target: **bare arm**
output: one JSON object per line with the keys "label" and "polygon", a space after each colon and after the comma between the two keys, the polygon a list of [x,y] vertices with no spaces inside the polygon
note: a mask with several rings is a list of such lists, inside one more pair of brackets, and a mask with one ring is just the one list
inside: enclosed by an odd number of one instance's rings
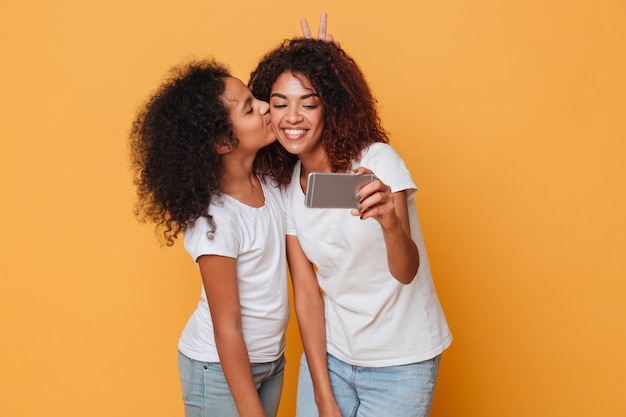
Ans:
{"label": "bare arm", "polygon": [[240,415],[248,417],[266,417],[254,383],[247,349],[243,336],[236,267],[236,259],[213,255],[200,256],[198,262],[213,322],[216,344],[222,368]]}
{"label": "bare arm", "polygon": [[[360,203],[362,210],[353,210],[352,214],[362,219],[373,218],[378,221],[381,227],[386,247],[388,265],[391,273],[400,283],[407,284],[413,281],[419,266],[419,255],[417,247],[411,237],[406,196],[406,190],[392,193],[390,187],[379,180],[377,180],[360,189],[361,198]],[[357,174],[372,173],[368,169],[361,167]]]}
{"label": "bare arm", "polygon": [[287,256],[294,293],[294,304],[300,332],[313,383],[315,399],[320,417],[342,417],[332,392],[328,371],[326,352],[326,335],[324,311],[324,302],[317,281],[313,266],[306,257],[296,236],[287,236]]}

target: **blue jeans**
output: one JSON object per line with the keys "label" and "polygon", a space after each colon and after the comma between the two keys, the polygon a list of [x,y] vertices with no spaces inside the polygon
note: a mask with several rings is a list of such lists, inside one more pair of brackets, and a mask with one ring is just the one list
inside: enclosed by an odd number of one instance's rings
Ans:
{"label": "blue jeans", "polygon": [[[234,399],[229,388],[220,363],[204,362],[191,359],[179,352],[178,353],[179,375],[181,384],[185,417],[239,417]],[[267,417],[276,417],[282,390],[284,373],[285,359],[282,357],[275,361],[267,363],[251,364],[253,377],[259,396]]]}
{"label": "blue jeans", "polygon": [[[330,380],[334,395],[343,417],[379,417],[383,416],[404,417],[427,417],[430,413],[441,356],[421,362],[406,365],[383,367],[363,367],[350,365],[328,354],[327,356]],[[298,386],[297,408],[296,417],[318,417],[318,411],[314,399],[312,382],[305,356],[302,354]]]}

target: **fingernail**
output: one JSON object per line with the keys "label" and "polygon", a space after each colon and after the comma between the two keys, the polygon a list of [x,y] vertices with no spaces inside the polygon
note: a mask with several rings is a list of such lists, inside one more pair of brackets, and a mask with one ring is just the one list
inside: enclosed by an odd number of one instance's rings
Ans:
{"label": "fingernail", "polygon": [[357,209],[360,213],[363,209],[363,208],[360,204],[357,208]]}
{"label": "fingernail", "polygon": [[357,169],[353,169],[352,171],[353,173],[357,173],[358,171],[358,167]]}
{"label": "fingernail", "polygon": [[356,194],[355,199],[356,201],[360,201],[361,197],[360,194]]}

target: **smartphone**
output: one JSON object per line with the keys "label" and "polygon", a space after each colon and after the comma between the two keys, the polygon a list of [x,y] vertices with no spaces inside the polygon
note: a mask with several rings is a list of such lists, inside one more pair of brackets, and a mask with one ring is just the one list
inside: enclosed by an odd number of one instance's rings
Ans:
{"label": "smartphone", "polygon": [[361,188],[367,184],[372,182],[376,177],[372,174],[355,175],[350,173],[327,173],[313,172],[308,175],[305,197],[305,206],[309,208],[346,208],[350,209],[358,207],[358,201],[356,196]]}

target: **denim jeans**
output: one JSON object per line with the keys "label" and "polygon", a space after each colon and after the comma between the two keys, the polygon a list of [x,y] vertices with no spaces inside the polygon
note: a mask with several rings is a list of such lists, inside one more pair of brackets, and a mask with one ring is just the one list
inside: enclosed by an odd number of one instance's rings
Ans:
{"label": "denim jeans", "polygon": [[[327,356],[330,380],[334,395],[343,417],[379,417],[383,416],[404,417],[427,417],[430,413],[441,356],[421,362],[406,365],[383,367],[363,367],[350,365],[328,354]],[[318,417],[318,411],[314,400],[312,382],[305,356],[302,354],[298,386],[297,408],[296,417]]]}
{"label": "denim jeans", "polygon": [[[178,352],[179,375],[181,384],[185,417],[238,417],[239,415],[220,363],[204,362],[193,360]],[[259,396],[267,417],[275,417],[277,413],[283,385],[285,359],[282,357],[275,361],[267,363],[251,364],[253,377]]]}

